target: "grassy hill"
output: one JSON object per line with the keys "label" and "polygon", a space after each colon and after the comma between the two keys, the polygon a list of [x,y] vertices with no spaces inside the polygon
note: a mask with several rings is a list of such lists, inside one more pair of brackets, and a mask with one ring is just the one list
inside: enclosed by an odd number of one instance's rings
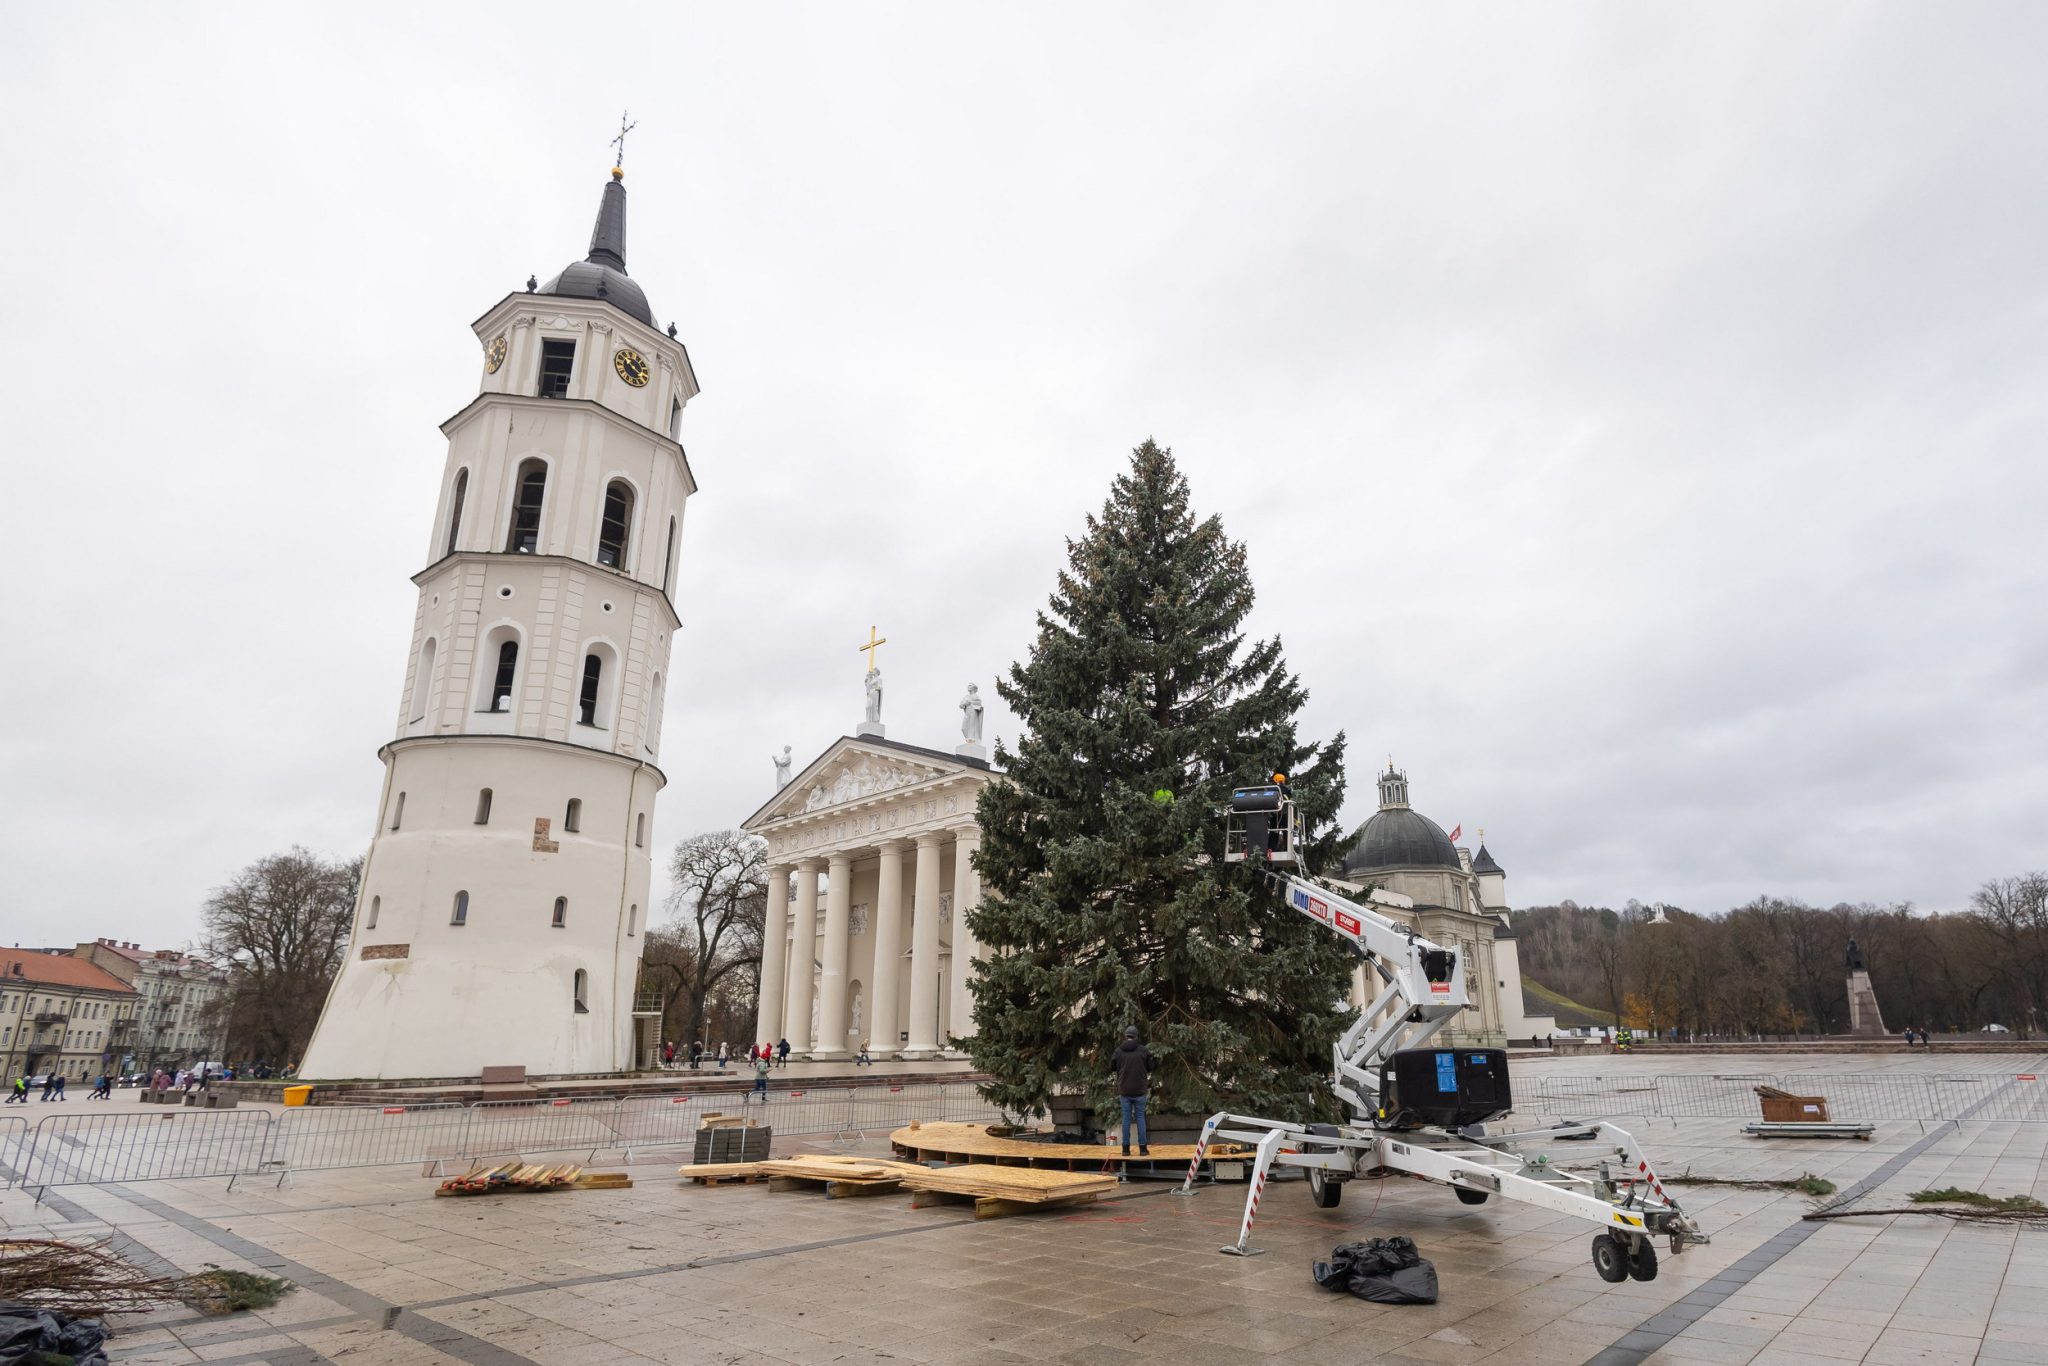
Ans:
{"label": "grassy hill", "polygon": [[1560,1028],[1573,1028],[1599,1026],[1613,1027],[1618,1022],[1614,1013],[1585,1006],[1546,987],[1526,975],[1521,979],[1525,997],[1553,1013]]}

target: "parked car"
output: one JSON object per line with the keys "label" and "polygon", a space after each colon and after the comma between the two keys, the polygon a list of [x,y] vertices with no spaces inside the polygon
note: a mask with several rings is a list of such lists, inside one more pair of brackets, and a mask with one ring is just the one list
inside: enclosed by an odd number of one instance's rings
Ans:
{"label": "parked car", "polygon": [[1992,1023],[1985,1026],[1981,1032],[2005,1034],[2011,1032],[2006,1026],[1996,1023]]}

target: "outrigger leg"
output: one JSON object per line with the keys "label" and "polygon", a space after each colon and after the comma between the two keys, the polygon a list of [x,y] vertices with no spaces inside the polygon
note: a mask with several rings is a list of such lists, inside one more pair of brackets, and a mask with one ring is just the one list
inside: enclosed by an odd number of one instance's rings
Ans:
{"label": "outrigger leg", "polygon": [[1265,1180],[1281,1142],[1287,1135],[1283,1130],[1273,1129],[1258,1141],[1255,1163],[1251,1178],[1250,1189],[1237,1242],[1218,1249],[1226,1255],[1243,1256],[1261,1255],[1262,1250],[1249,1247],[1249,1234],[1256,1216]]}
{"label": "outrigger leg", "polygon": [[1201,1130],[1188,1171],[1181,1186],[1174,1189],[1172,1194],[1186,1196],[1194,1194],[1194,1183],[1210,1142],[1225,1114],[1219,1112],[1208,1119]]}

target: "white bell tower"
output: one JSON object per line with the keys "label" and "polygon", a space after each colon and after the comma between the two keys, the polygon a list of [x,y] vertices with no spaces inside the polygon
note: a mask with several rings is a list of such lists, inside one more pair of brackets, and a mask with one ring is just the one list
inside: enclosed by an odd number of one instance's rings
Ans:
{"label": "white bell tower", "polygon": [[676,613],[673,597],[684,504],[696,488],[679,437],[682,408],[699,390],[674,326],[658,330],[642,289],[625,274],[626,193],[619,168],[604,187],[588,255],[547,282],[507,296],[472,325],[483,350],[480,393],[441,426],[449,447],[419,587],[410,657],[393,739],[381,748],[385,785],[346,955],[299,1072],[308,1079],[475,1077],[485,1065],[524,1065],[530,1075],[606,1073],[634,1068],[633,993],[648,915],[651,807],[666,778],[656,766]]}

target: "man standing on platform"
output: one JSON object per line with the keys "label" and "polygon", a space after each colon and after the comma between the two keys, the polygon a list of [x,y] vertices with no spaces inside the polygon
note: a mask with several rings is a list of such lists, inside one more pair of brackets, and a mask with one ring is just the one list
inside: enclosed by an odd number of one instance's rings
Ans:
{"label": "man standing on platform", "polygon": [[1140,1156],[1150,1156],[1146,1123],[1146,1106],[1149,1089],[1149,1077],[1155,1065],[1154,1057],[1139,1040],[1137,1027],[1126,1027],[1123,1040],[1112,1053],[1111,1064],[1116,1077],[1122,1118],[1122,1156],[1131,1157],[1132,1120],[1135,1114]]}

